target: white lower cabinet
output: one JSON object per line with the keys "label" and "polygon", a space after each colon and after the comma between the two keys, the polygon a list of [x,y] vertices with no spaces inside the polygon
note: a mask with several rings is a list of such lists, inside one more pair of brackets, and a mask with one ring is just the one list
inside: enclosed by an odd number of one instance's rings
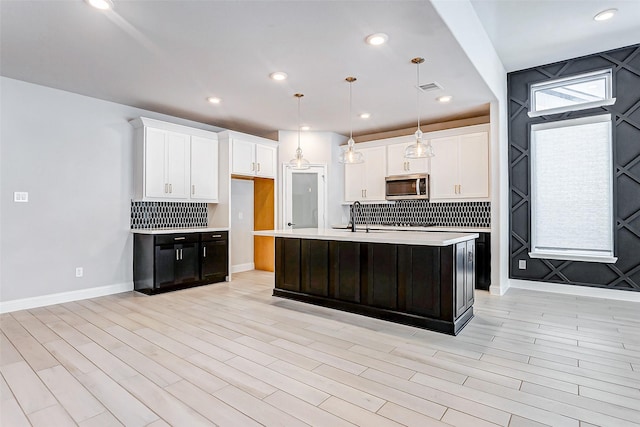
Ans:
{"label": "white lower cabinet", "polygon": [[488,132],[483,131],[430,139],[436,156],[431,158],[430,193],[430,200],[441,200],[477,198],[489,198],[489,153]]}
{"label": "white lower cabinet", "polygon": [[345,164],[345,202],[364,201],[385,201],[385,195],[386,157],[386,146],[378,146],[380,147],[362,148],[357,149],[364,155],[364,163],[358,164]]}
{"label": "white lower cabinet", "polygon": [[131,122],[136,129],[136,154],[137,160],[135,166],[135,198],[144,201],[194,201],[218,203],[218,154],[217,135],[214,133],[146,118],[138,118]]}

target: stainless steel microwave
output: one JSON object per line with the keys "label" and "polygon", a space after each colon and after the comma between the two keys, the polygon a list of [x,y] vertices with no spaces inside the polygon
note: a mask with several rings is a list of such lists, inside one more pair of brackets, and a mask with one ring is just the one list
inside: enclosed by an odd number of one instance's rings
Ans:
{"label": "stainless steel microwave", "polygon": [[386,200],[398,200],[429,199],[429,174],[414,174],[412,175],[408,175],[390,176],[386,177]]}

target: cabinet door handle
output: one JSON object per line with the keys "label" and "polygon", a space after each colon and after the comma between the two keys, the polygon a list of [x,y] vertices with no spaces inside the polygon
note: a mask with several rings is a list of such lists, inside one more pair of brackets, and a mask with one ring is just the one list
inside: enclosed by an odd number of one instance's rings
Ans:
{"label": "cabinet door handle", "polygon": [[174,238],[174,240],[184,240],[187,238],[185,237],[178,237]]}
{"label": "cabinet door handle", "polygon": [[206,246],[204,246],[203,249],[203,257],[206,258]]}
{"label": "cabinet door handle", "polygon": [[260,163],[257,163],[257,171],[260,172]]}
{"label": "cabinet door handle", "polygon": [[251,171],[255,171],[255,164],[253,161],[251,164]]}
{"label": "cabinet door handle", "polygon": [[168,193],[168,185],[166,182],[164,185],[164,193]]}
{"label": "cabinet door handle", "polygon": [[217,235],[213,235],[210,237],[215,238],[221,238],[222,236],[223,235],[215,234]]}
{"label": "cabinet door handle", "polygon": [[195,193],[195,184],[193,184],[192,187],[192,195],[196,194]]}
{"label": "cabinet door handle", "polygon": [[176,260],[177,260],[181,259],[179,257],[179,249],[174,250],[176,251]]}
{"label": "cabinet door handle", "polygon": [[467,256],[468,254],[468,264],[474,263],[473,262],[473,253],[472,251],[468,251]]}
{"label": "cabinet door handle", "polygon": [[459,193],[457,194],[461,194],[462,190],[461,192],[461,185],[458,185],[458,189]]}
{"label": "cabinet door handle", "polygon": [[180,249],[180,258],[182,261],[183,257],[183,249]]}
{"label": "cabinet door handle", "polygon": [[407,171],[410,171],[410,162],[409,161],[405,162],[407,163]]}
{"label": "cabinet door handle", "polygon": [[169,193],[172,193],[172,185],[170,182],[169,187]]}

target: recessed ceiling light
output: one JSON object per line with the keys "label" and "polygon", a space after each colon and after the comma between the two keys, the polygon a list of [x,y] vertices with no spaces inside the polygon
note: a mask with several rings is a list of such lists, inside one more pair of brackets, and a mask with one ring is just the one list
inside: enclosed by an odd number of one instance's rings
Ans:
{"label": "recessed ceiling light", "polygon": [[210,103],[215,104],[219,104],[221,103],[221,99],[217,97],[210,97],[206,100]]}
{"label": "recessed ceiling light", "polygon": [[617,12],[617,9],[613,8],[612,9],[608,9],[601,12],[595,15],[593,19],[596,21],[603,21],[611,19]]}
{"label": "recessed ceiling light", "polygon": [[286,73],[282,72],[274,72],[269,75],[271,79],[278,81],[286,80],[288,76]]}
{"label": "recessed ceiling light", "polygon": [[301,127],[300,125],[300,130],[303,131],[309,131],[311,129],[310,126],[306,125],[302,125]]}
{"label": "recessed ceiling light", "polygon": [[449,95],[444,95],[446,96],[441,96],[435,99],[438,101],[442,103],[450,102],[451,101],[453,97]]}
{"label": "recessed ceiling light", "polygon": [[387,34],[383,33],[376,33],[370,35],[366,37],[366,43],[376,46],[381,45],[387,42],[389,38]]}
{"label": "recessed ceiling light", "polygon": [[113,9],[114,6],[112,1],[110,0],[85,0],[89,5],[97,9],[102,10],[108,10]]}
{"label": "recessed ceiling light", "polygon": [[370,113],[362,113],[358,116],[363,119],[367,119],[371,117]]}

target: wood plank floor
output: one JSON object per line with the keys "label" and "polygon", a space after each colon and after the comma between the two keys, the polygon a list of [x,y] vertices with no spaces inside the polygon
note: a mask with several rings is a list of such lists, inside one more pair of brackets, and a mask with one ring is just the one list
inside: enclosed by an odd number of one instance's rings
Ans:
{"label": "wood plank floor", "polygon": [[189,426],[206,425],[235,426],[496,426],[640,426],[640,304],[512,289],[502,298],[477,291],[474,318],[459,336],[455,337],[272,297],[273,274],[253,271],[234,275],[234,281],[149,297],[132,292],[1,315],[0,354],[1,426]]}

